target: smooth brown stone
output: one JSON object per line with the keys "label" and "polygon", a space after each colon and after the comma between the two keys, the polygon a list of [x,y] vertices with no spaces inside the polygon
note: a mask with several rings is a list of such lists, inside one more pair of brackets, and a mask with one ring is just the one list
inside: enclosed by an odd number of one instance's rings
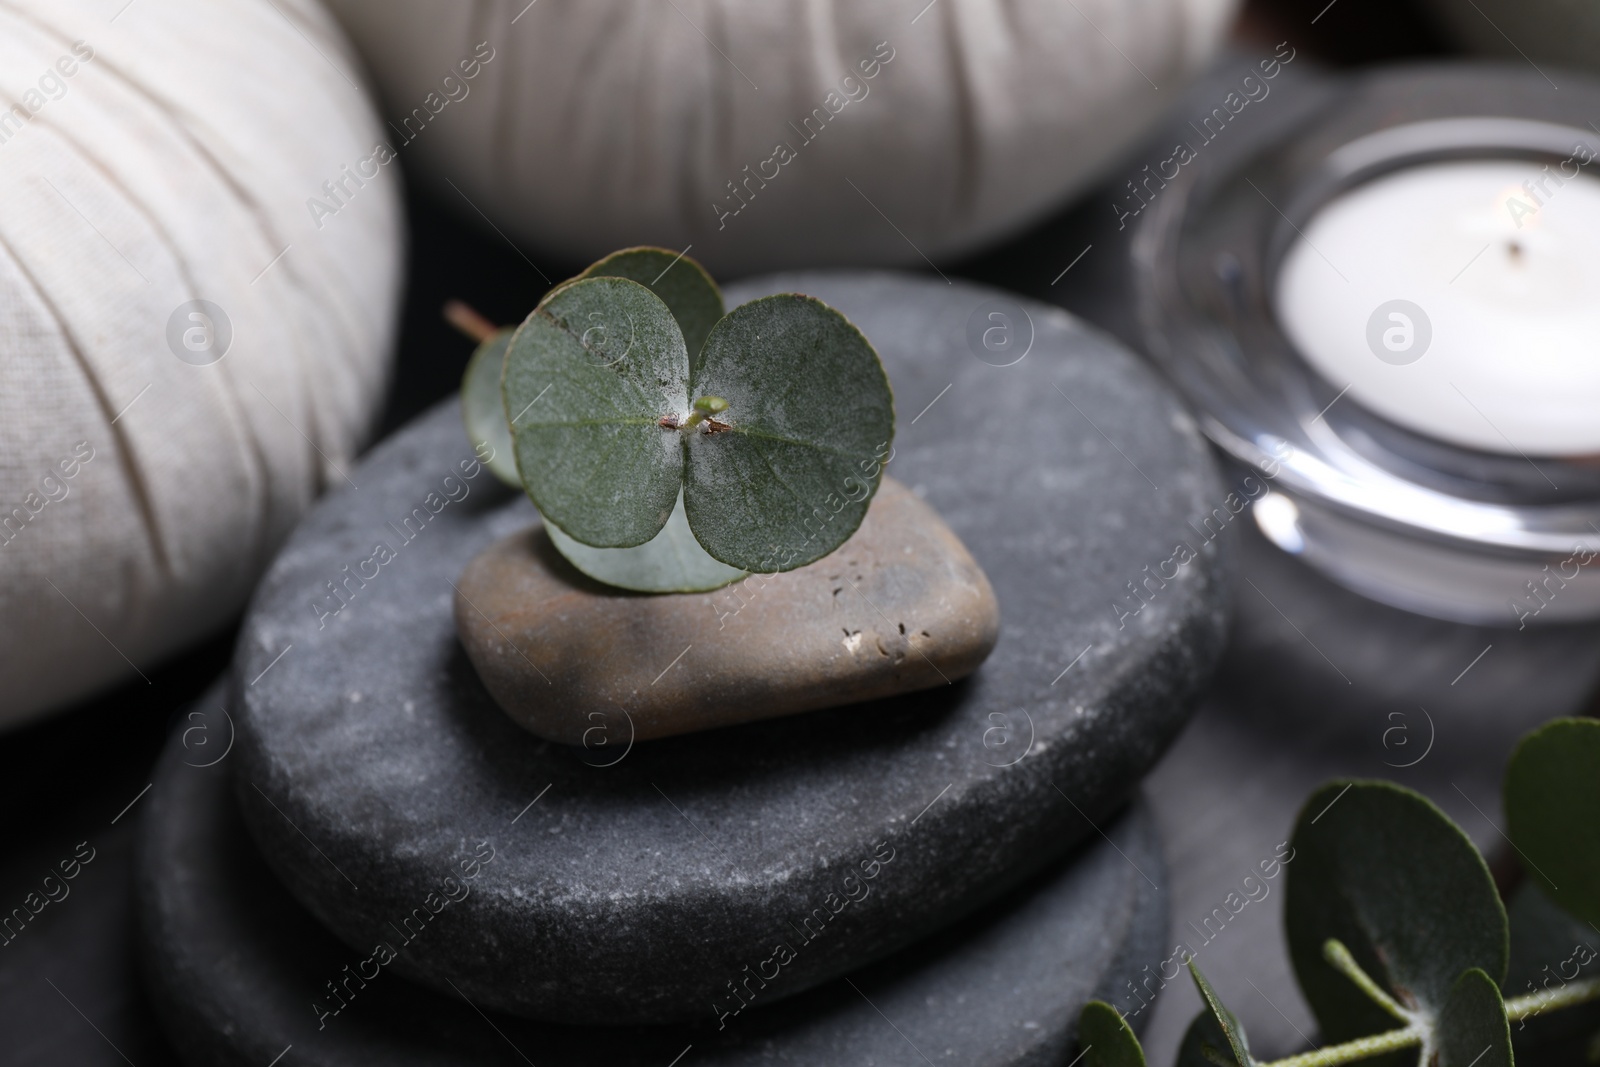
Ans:
{"label": "smooth brown stone", "polygon": [[461,642],[488,690],[513,720],[540,737],[567,744],[616,745],[857,702],[949,684],[977,669],[999,637],[999,607],[989,581],[965,547],[933,510],[902,485],[885,477],[859,530],[835,553],[794,571],[769,577],[753,576],[710,593],[641,595],[604,587],[570,567],[537,526],[498,541],[473,559],[459,579],[454,614]]}

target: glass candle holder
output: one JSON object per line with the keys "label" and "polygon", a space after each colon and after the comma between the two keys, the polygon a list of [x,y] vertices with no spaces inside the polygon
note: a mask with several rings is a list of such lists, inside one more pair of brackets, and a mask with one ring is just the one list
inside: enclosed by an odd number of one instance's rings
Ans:
{"label": "glass candle holder", "polygon": [[1222,137],[1159,181],[1132,234],[1136,314],[1144,348],[1192,403],[1210,440],[1258,477],[1250,505],[1256,524],[1274,544],[1369,598],[1436,618],[1516,628],[1600,617],[1600,303],[1600,132],[1600,83],[1562,72],[1559,92],[1539,71],[1485,63],[1399,67],[1314,81],[1232,141]]}

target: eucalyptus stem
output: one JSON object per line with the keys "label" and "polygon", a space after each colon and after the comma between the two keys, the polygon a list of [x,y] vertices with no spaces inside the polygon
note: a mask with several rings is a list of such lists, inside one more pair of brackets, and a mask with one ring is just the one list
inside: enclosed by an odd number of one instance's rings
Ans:
{"label": "eucalyptus stem", "polygon": [[691,429],[706,419],[727,410],[729,406],[728,401],[721,397],[711,396],[703,396],[694,401],[691,412],[681,426],[684,430]]}
{"label": "eucalyptus stem", "polygon": [[[1413,1020],[1408,1026],[1348,1042],[1285,1058],[1261,1063],[1258,1067],[1332,1067],[1422,1044],[1428,1028]],[[1508,1021],[1520,1021],[1548,1010],[1565,1008],[1600,998],[1600,977],[1569,983],[1553,990],[1544,990],[1504,1001]],[[1324,949],[1325,957],[1391,1013],[1404,1011],[1362,971],[1340,942],[1329,940]],[[1341,951],[1348,967],[1337,959]]]}
{"label": "eucalyptus stem", "polygon": [[1556,989],[1547,989],[1505,1000],[1505,1006],[1509,1021],[1520,1021],[1537,1015],[1547,1010],[1564,1008],[1600,998],[1600,978],[1591,978],[1581,981],[1569,982]]}
{"label": "eucalyptus stem", "polygon": [[1263,1062],[1257,1067],[1332,1067],[1422,1044],[1425,1036],[1424,1028],[1415,1024],[1405,1027],[1273,1061]]}
{"label": "eucalyptus stem", "polygon": [[1415,1021],[1413,1014],[1403,1008],[1372,978],[1361,968],[1345,945],[1337,939],[1328,939],[1323,946],[1323,955],[1326,961],[1352,981],[1358,988],[1394,1018],[1408,1025]]}
{"label": "eucalyptus stem", "polygon": [[451,299],[446,302],[443,308],[443,314],[446,320],[459,331],[480,344],[488,340],[499,332],[499,327],[464,302],[456,299]]}

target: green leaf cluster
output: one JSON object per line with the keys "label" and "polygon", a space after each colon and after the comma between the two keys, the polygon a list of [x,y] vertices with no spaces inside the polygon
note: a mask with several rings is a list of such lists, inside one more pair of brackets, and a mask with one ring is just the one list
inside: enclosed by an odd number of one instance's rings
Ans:
{"label": "green leaf cluster", "polygon": [[[1360,1061],[1433,1067],[1506,1067],[1514,1062],[1511,1023],[1600,998],[1600,978],[1562,974],[1561,982],[1521,996],[1504,995],[1512,937],[1507,911],[1483,858],[1461,829],[1424,796],[1389,781],[1333,781],[1311,795],[1300,813],[1291,842],[1297,860],[1289,870],[1283,917],[1295,976],[1322,1029],[1325,1046],[1262,1067],[1323,1067]],[[1523,738],[1509,762],[1504,787],[1507,834],[1537,890],[1576,921],[1600,930],[1600,720],[1557,719]],[[1243,1027],[1191,958],[1187,963],[1205,1006],[1188,1030],[1177,1060],[1181,1067],[1256,1067]],[[1142,1067],[1146,1060],[1136,1037],[1113,1006],[1092,1000],[1079,1018],[1080,1053],[1084,1067]]]}
{"label": "green leaf cluster", "polygon": [[867,339],[841,313],[810,297],[788,293],[757,299],[724,314],[721,293],[696,262],[664,250],[643,248],[616,252],[551,290],[522,324],[483,341],[463,380],[463,410],[469,436],[495,449],[491,470],[525,490],[540,511],[556,547],[580,570],[610,584],[651,593],[717,588],[747,573],[793,570],[831,553],[857,529],[878,486],[894,432],[893,396],[879,358]]}

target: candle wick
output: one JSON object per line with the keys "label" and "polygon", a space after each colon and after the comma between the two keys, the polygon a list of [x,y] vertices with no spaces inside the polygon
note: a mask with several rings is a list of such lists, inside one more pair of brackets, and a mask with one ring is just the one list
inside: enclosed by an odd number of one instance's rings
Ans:
{"label": "candle wick", "polygon": [[1523,250],[1520,244],[1514,240],[1508,243],[1508,251],[1510,256],[1513,261],[1520,264],[1523,256]]}

